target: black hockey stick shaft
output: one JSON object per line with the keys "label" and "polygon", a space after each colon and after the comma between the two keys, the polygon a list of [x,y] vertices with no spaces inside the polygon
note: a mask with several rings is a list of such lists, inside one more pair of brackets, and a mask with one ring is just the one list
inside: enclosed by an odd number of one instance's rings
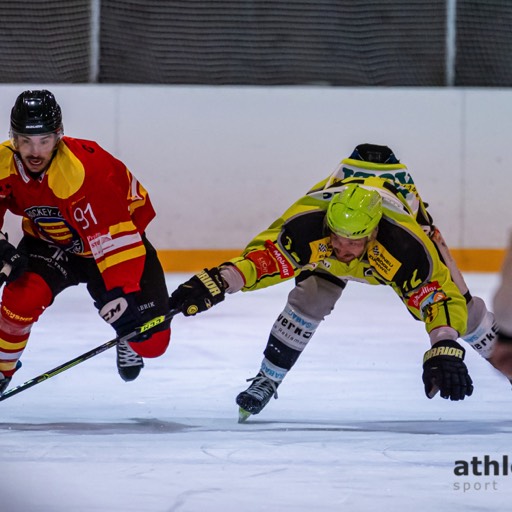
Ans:
{"label": "black hockey stick shaft", "polygon": [[115,338],[93,349],[74,358],[73,359],[31,379],[20,385],[4,392],[0,397],[0,402],[36,385],[57,375],[117,345],[119,341],[128,341],[139,334],[143,333],[150,330],[168,320],[171,320],[175,315],[179,313],[179,310],[170,310],[167,314],[156,317],[139,327],[131,333],[120,338]]}
{"label": "black hockey stick shaft", "polygon": [[2,267],[0,269],[0,287],[5,283],[12,269],[11,265],[4,263]]}

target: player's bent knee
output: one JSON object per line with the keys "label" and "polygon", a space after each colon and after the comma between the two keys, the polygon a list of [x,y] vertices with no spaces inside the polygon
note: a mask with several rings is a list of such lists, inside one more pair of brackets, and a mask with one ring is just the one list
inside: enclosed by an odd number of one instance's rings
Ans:
{"label": "player's bent knee", "polygon": [[290,292],[288,298],[288,303],[296,312],[309,318],[317,322],[324,320],[326,316],[330,314],[341,295],[345,285],[341,282],[334,283],[314,274],[299,282]]}
{"label": "player's bent knee", "polygon": [[170,344],[171,328],[166,329],[155,333],[149,338],[142,342],[133,342],[129,344],[132,349],[143,358],[155,358],[164,354]]}

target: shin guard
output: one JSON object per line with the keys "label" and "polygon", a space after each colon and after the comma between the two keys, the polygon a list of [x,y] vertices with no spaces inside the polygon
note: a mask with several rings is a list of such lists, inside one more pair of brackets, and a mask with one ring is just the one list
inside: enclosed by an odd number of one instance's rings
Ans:
{"label": "shin guard", "polygon": [[52,293],[46,282],[37,274],[31,272],[27,272],[18,279],[10,283],[4,288],[0,310],[0,371],[6,376],[12,376],[16,370],[16,365],[26,347],[32,326],[38,319],[46,307],[50,305],[53,299]]}
{"label": "shin guard", "polygon": [[300,314],[287,303],[286,307],[276,320],[272,327],[271,331],[264,354],[267,360],[274,365],[285,370],[289,370],[293,366],[315,332],[319,324],[319,322],[310,319]]}
{"label": "shin guard", "polygon": [[470,346],[486,359],[490,358],[497,336],[497,327],[493,313],[488,310],[484,302],[480,297],[474,296],[468,304],[468,330],[462,337]]}

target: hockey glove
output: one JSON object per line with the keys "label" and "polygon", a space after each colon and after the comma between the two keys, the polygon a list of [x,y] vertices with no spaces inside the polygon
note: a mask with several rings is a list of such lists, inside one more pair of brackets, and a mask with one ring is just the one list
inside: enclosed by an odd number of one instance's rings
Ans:
{"label": "hockey glove", "polygon": [[422,377],[425,388],[425,392],[428,398],[433,398],[439,389],[442,398],[449,399],[453,401],[462,400],[473,393],[473,387],[472,380],[468,373],[468,369],[463,361],[465,353],[465,351],[460,344],[452,340],[444,340],[434,344],[431,349],[426,352],[423,359],[423,375]]}
{"label": "hockey glove", "polygon": [[[95,302],[95,306],[99,309],[99,313],[102,318],[114,328],[118,337],[122,337],[135,331],[136,329],[144,324],[144,320],[143,316],[139,310],[134,293],[124,293],[121,288],[116,288],[103,294],[101,301]],[[143,341],[151,335],[150,333],[136,335],[128,341],[133,342],[138,342]]]}
{"label": "hockey glove", "polygon": [[27,268],[28,261],[26,257],[22,254],[9,242],[6,234],[0,232],[0,268],[1,266],[0,275],[0,285],[4,282],[10,283],[20,277]]}
{"label": "hockey glove", "polygon": [[205,269],[194,276],[186,282],[180,285],[171,295],[169,302],[169,307],[180,311],[186,316],[192,316],[198,313],[202,312],[223,301],[225,297],[225,291],[226,287],[221,276],[218,267],[210,269]]}

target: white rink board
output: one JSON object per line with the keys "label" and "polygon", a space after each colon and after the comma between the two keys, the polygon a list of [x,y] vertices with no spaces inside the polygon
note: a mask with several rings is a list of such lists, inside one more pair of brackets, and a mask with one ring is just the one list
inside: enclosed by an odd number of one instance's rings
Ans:
{"label": "white rink board", "polygon": [[[311,186],[329,174],[358,143],[369,142],[389,145],[410,170],[437,223],[441,227],[449,245],[458,248],[504,248],[511,219],[508,209],[512,180],[506,150],[510,143],[510,120],[512,116],[512,91],[491,89],[415,88],[253,87],[191,87],[169,86],[20,84],[0,86],[0,109],[7,139],[9,113],[16,96],[24,89],[46,87],[54,92],[64,111],[65,132],[70,136],[94,139],[126,163],[150,192],[159,217],[148,229],[151,238],[158,249],[204,249],[241,248],[257,233],[266,227]],[[7,219],[7,228],[13,232],[13,219]]]}

